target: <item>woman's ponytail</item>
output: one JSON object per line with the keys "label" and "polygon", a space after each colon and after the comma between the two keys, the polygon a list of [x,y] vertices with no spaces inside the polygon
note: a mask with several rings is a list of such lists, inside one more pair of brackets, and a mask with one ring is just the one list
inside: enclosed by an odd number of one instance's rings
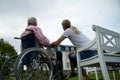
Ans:
{"label": "woman's ponytail", "polygon": [[74,26],[69,27],[77,34],[80,34],[80,31]]}

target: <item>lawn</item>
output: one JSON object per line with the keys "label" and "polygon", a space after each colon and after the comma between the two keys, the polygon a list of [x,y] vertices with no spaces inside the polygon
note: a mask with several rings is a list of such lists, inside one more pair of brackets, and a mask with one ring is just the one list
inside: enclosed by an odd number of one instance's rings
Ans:
{"label": "lawn", "polygon": [[[90,79],[96,80],[95,75],[96,74],[93,73],[89,74]],[[99,80],[103,80],[103,77],[101,72],[98,73],[99,79]],[[116,79],[119,80],[120,78],[120,74],[117,70],[116,75]],[[74,77],[69,79],[70,80],[78,80],[78,76]],[[109,73],[111,79],[113,79],[113,74],[111,70]]]}
{"label": "lawn", "polygon": [[[95,75],[94,73],[89,73],[90,80],[91,79],[96,80]],[[120,75],[119,71],[116,71],[116,80],[120,80]],[[103,80],[103,76],[101,72],[98,73],[99,79],[99,80]],[[70,78],[67,80],[78,80],[78,76]],[[113,79],[113,74],[111,70],[109,73],[111,79]],[[14,80],[16,79],[13,79],[13,77],[10,79],[10,78],[6,80]],[[69,75],[69,72],[64,72],[68,75]],[[84,78],[84,80],[85,80],[85,79]]]}

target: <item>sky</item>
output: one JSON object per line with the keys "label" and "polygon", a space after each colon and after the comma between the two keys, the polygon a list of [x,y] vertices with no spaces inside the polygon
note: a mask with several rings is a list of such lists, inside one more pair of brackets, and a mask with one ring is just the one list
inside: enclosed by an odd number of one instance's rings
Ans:
{"label": "sky", "polygon": [[[21,40],[15,40],[14,37],[19,37],[23,30],[26,28],[27,24],[27,19],[30,17],[36,17],[38,21],[38,28],[39,26],[42,30],[45,36],[47,36],[50,40],[50,42],[54,41],[61,36],[64,31],[63,30],[61,24],[62,20],[67,19],[68,19],[71,21],[72,25],[76,26],[77,28],[92,40],[93,38],[94,40],[95,34],[93,30],[92,31],[92,26],[93,24],[98,25],[105,28],[112,30],[116,32],[120,32],[120,0],[0,0],[0,38],[2,38],[8,42],[15,47],[16,50],[19,51],[20,41]],[[67,38],[66,40],[61,43],[61,44],[66,45],[72,45],[70,41]]]}

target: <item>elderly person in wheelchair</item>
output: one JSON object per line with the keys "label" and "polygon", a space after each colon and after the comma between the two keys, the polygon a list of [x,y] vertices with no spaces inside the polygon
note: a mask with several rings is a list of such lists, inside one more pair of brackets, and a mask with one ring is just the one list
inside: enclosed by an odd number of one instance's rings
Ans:
{"label": "elderly person in wheelchair", "polygon": [[[45,46],[51,45],[48,43],[50,43],[49,39],[46,37],[44,35],[42,31],[38,26],[37,28],[37,19],[33,17],[30,17],[27,22],[28,26],[27,27],[21,35],[21,50],[22,52],[28,48],[35,47],[43,48]],[[32,62],[36,57],[36,54],[35,56],[34,52],[31,52],[27,54],[22,58],[22,64],[25,65],[29,66],[30,62],[31,64]],[[58,68],[61,72],[60,73],[61,79],[64,79],[65,77],[63,73],[63,68],[62,67],[56,68],[56,65],[53,65],[53,78],[56,78],[57,77],[56,72],[57,74],[57,70]],[[58,60],[55,62],[60,62],[60,66],[63,66],[62,61],[62,52],[58,51],[56,51],[56,58],[57,56],[56,60]]]}
{"label": "elderly person in wheelchair", "polygon": [[[27,28],[25,29],[21,35],[21,41],[22,45],[21,43],[21,49],[22,51],[28,48],[33,47],[42,47],[46,45],[49,45],[49,41],[50,42],[48,38],[43,35],[45,34],[43,34],[41,29],[38,27],[37,26],[37,19],[33,17],[30,17],[27,22],[28,24]],[[34,56],[34,52],[32,55],[32,52],[29,56],[29,54],[24,57],[23,60],[23,64],[26,64],[32,61],[30,59],[34,58],[35,54]]]}

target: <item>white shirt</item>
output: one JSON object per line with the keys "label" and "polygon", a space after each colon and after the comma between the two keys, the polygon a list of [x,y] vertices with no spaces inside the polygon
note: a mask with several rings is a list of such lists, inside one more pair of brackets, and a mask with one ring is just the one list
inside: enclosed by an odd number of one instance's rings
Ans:
{"label": "white shirt", "polygon": [[63,36],[68,37],[66,38],[70,38],[69,39],[72,43],[77,49],[82,47],[90,43],[90,40],[86,37],[88,36],[85,36],[81,31],[80,34],[76,34],[71,28],[69,28],[65,30],[63,34]]}

